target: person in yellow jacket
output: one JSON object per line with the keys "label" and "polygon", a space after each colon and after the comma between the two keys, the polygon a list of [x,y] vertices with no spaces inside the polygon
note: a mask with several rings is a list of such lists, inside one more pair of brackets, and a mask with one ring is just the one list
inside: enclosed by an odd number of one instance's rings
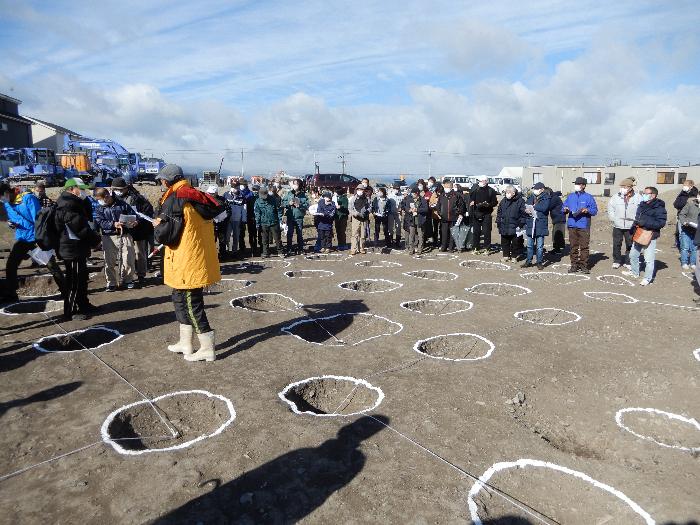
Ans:
{"label": "person in yellow jacket", "polygon": [[[154,222],[156,237],[166,245],[164,255],[164,283],[173,289],[172,296],[176,317],[180,326],[180,339],[176,344],[167,346],[169,351],[183,354],[186,361],[215,361],[215,332],[210,327],[204,308],[203,289],[221,280],[221,276],[214,235],[214,228],[209,211],[215,210],[218,203],[210,202],[208,196],[192,187],[185,179],[181,167],[169,163],[160,171],[158,177],[165,191],[160,201],[161,210]],[[193,336],[196,332],[200,345],[199,351],[193,352]]]}

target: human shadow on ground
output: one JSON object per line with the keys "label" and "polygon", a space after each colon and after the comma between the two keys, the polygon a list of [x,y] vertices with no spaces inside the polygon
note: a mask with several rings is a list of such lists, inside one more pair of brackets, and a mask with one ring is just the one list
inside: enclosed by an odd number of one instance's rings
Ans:
{"label": "human shadow on ground", "polygon": [[[101,315],[124,311],[142,309],[171,302],[172,300],[170,295],[161,295],[157,296],[132,298],[107,302],[101,305],[100,306],[99,316]],[[114,292],[109,292],[109,295],[113,297]]]}
{"label": "human shadow on ground", "polygon": [[383,424],[388,424],[389,418],[379,415],[371,417],[363,417],[342,427],[335,438],[327,440],[317,447],[299,449],[286,453],[191,501],[152,522],[159,525],[186,523],[276,523],[295,523],[304,518],[323,505],[330,496],[350,483],[364,468],[367,458],[360,448],[361,443],[385,428]]}
{"label": "human shadow on ground", "polygon": [[[369,309],[362,300],[345,299],[337,302],[306,305],[299,311],[305,313],[296,318],[250,330],[240,333],[217,345],[218,349],[224,351],[217,354],[217,358],[225,358],[237,353],[251,348],[257,344],[269,339],[280,336],[287,336],[286,332],[281,332],[281,328],[291,325],[295,322],[326,317],[337,314],[369,312]],[[328,326],[328,320],[318,321],[310,321],[310,324],[317,326],[315,342],[320,343],[334,338],[333,333],[338,333],[352,324],[353,316],[341,316],[333,320],[333,327]]]}
{"label": "human shadow on ground", "polygon": [[78,381],[56,386],[43,390],[24,398],[20,398],[10,401],[0,403],[0,418],[9,409],[27,405],[32,403],[52,400],[66,395],[76,390],[82,385],[82,381]]}

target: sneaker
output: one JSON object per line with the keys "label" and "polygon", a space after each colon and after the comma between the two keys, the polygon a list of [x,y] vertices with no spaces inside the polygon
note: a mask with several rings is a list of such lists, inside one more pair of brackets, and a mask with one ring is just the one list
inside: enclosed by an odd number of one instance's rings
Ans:
{"label": "sneaker", "polygon": [[690,265],[691,270],[694,271],[696,270],[696,265],[694,264],[692,265]]}
{"label": "sneaker", "polygon": [[129,290],[133,290],[135,288],[135,284],[134,282],[130,282],[126,284],[126,288]]}
{"label": "sneaker", "polygon": [[529,268],[533,266],[534,265],[530,262],[527,261],[521,265],[521,268]]}
{"label": "sneaker", "polygon": [[700,297],[697,297],[693,299],[693,301],[696,305],[700,305]]}
{"label": "sneaker", "polygon": [[619,269],[621,266],[621,264],[619,263],[613,263],[612,266],[613,269]]}
{"label": "sneaker", "polygon": [[72,320],[86,320],[88,319],[88,315],[84,313],[76,313],[72,315]]}
{"label": "sneaker", "polygon": [[266,253],[264,254],[262,254],[262,258],[270,258],[270,255]]}
{"label": "sneaker", "polygon": [[509,263],[513,260],[509,257],[503,257],[502,259],[501,257],[501,262],[504,263]]}
{"label": "sneaker", "polygon": [[581,267],[583,268],[579,268],[578,271],[579,273],[587,275],[590,274],[590,270],[589,268]]}
{"label": "sneaker", "polygon": [[647,286],[652,283],[646,279],[642,279],[639,284],[641,285],[639,286]]}
{"label": "sneaker", "polygon": [[690,270],[690,266],[687,264],[683,264],[682,266],[682,270],[686,270],[684,271]]}
{"label": "sneaker", "polygon": [[537,267],[538,271],[541,271],[545,269],[545,266],[542,264],[538,264]]}
{"label": "sneaker", "polygon": [[107,285],[105,288],[105,292],[113,292],[117,289],[112,285]]}
{"label": "sneaker", "polygon": [[286,256],[287,255],[283,252],[280,252],[276,255],[280,258],[285,258]]}
{"label": "sneaker", "polygon": [[627,269],[627,270],[631,270],[631,265],[629,264],[623,264],[623,267]]}
{"label": "sneaker", "polygon": [[578,268],[575,266],[570,266],[569,270],[568,268],[568,273],[576,273],[578,272]]}
{"label": "sneaker", "polygon": [[635,278],[639,278],[639,274],[636,274],[634,273],[630,270],[621,271],[622,275],[630,276]]}

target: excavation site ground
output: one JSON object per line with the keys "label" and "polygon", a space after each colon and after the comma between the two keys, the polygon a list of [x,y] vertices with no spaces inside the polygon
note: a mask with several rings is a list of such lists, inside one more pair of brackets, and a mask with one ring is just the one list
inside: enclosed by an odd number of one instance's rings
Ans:
{"label": "excavation site ground", "polygon": [[[592,237],[594,267],[588,279],[567,277],[567,260],[550,262],[544,273],[500,263],[499,255],[412,258],[402,252],[312,258],[297,256],[281,262],[225,263],[224,280],[206,294],[207,315],[217,334],[217,360],[209,363],[189,363],[166,349],[179,335],[168,288],[154,283],[141,290],[104,294],[100,260],[94,259],[91,300],[103,308],[99,316],[63,325],[80,343],[68,338],[50,319],[61,312],[53,288],[39,278],[27,282],[27,300],[44,301],[5,309],[0,316],[2,393],[0,399],[0,485],[3,523],[366,523],[602,524],[689,523],[700,518],[700,358],[693,284],[680,270],[669,227],[661,237],[657,280],[647,288],[611,269],[609,228],[596,225]],[[40,275],[46,271],[23,266],[22,275]]]}

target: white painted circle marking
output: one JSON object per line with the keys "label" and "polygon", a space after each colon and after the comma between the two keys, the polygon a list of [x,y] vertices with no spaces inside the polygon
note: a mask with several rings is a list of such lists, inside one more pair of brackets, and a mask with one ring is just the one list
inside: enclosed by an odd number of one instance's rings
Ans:
{"label": "white painted circle marking", "polygon": [[[0,314],[9,316],[24,315],[36,315],[49,313],[59,311],[63,308],[63,301],[52,300],[51,298],[46,300],[36,300],[22,301],[10,304],[0,309]],[[46,309],[41,312],[12,312],[7,310],[17,305],[24,305],[32,303],[42,303],[46,304]]]}
{"label": "white painted circle marking", "polygon": [[490,269],[506,271],[511,270],[511,266],[504,263],[497,262],[493,261],[486,261],[478,259],[468,259],[470,260],[460,261],[459,266],[467,268],[472,267],[476,269]]}
{"label": "white painted circle marking", "polygon": [[[381,388],[374,386],[365,380],[347,376],[324,375],[309,378],[291,383],[285,387],[282,391],[278,393],[278,397],[288,404],[293,412],[300,415],[309,415],[319,417],[347,417],[361,414],[369,412],[377,408],[383,400],[384,394]],[[372,407],[356,412],[345,414],[330,413],[320,414],[308,411],[299,411],[295,403],[285,397],[288,391],[297,386],[319,379],[332,379],[352,382],[356,385],[361,385],[376,392],[377,396],[375,403]]]}
{"label": "white painted circle marking", "polygon": [[632,430],[623,423],[623,417],[625,413],[638,412],[644,412],[663,416],[667,418],[683,422],[692,425],[696,430],[700,431],[700,424],[697,420],[680,415],[652,408],[626,408],[616,411],[615,420],[618,426],[637,437],[654,443],[663,447],[676,449],[691,452],[700,452],[700,447],[685,447],[676,445],[672,445],[658,441],[648,436],[642,435]]}
{"label": "white painted circle marking", "polygon": [[522,290],[522,292],[517,294],[509,295],[509,297],[513,297],[532,293],[532,290],[522,286],[513,284],[506,283],[490,282],[485,282],[483,283],[479,283],[471,287],[465,288],[465,291],[476,294],[492,296],[498,297],[498,294],[482,292],[474,291],[478,287],[486,285],[492,285],[501,287],[505,287],[516,288]]}
{"label": "white painted circle marking", "polygon": [[115,410],[107,416],[101,427],[101,435],[104,442],[112,446],[116,452],[125,455],[139,455],[147,453],[172,451],[187,448],[194,444],[207,438],[215,436],[219,434],[235,420],[236,416],[235,410],[231,401],[226,397],[203,390],[189,390],[185,391],[179,391],[159,396],[150,400],[151,402],[155,403],[163,399],[179,395],[195,394],[199,394],[218,399],[225,403],[229,411],[230,417],[223,424],[210,434],[202,435],[183,443],[169,447],[155,449],[133,450],[124,449],[118,442],[111,439],[108,432],[109,426],[117,414],[132,407],[149,403],[149,400],[143,400],[123,406]]}
{"label": "white painted circle marking", "polygon": [[[334,272],[326,270],[314,269],[303,269],[301,270],[293,270],[284,272],[285,277],[292,279],[300,279],[323,278],[333,276]],[[306,274],[314,274],[314,276],[294,275],[292,274],[303,272]]]}
{"label": "white painted circle marking", "polygon": [[[277,313],[283,311],[289,311],[294,309],[298,309],[304,306],[303,304],[297,302],[291,298],[278,293],[272,293],[266,292],[264,293],[250,294],[231,299],[229,303],[231,307],[238,308],[258,313]],[[235,304],[236,301],[250,297],[260,297],[263,296],[274,296],[281,297],[290,301],[294,305],[293,308],[286,308],[276,305],[271,302],[269,302],[271,308],[275,308],[276,309],[264,310],[258,310]]]}
{"label": "white painted circle marking", "polygon": [[529,459],[520,459],[513,462],[501,462],[493,464],[472,486],[468,495],[468,504],[472,520],[475,525],[484,525],[478,514],[478,508],[474,498],[485,486],[495,473],[512,468],[524,468],[529,467],[546,468],[576,477],[593,485],[597,488],[609,493],[622,501],[630,507],[633,511],[644,519],[647,525],[655,525],[655,520],[643,509],[636,503],[620,491],[606,484],[596,480],[584,473],[545,461]]}
{"label": "white painted circle marking", "polygon": [[[451,315],[463,312],[468,311],[473,308],[474,304],[470,301],[455,299],[428,299],[422,298],[409,301],[402,302],[399,306],[412,312],[416,312],[420,313],[424,315],[436,316]],[[408,304],[413,303],[419,302],[420,301],[432,302],[439,303],[460,303],[466,307],[455,311],[444,313],[437,314],[433,313],[423,312],[419,310],[413,310],[407,307]]]}
{"label": "white painted circle marking", "polygon": [[[456,362],[465,361],[476,361],[488,358],[493,352],[495,348],[494,343],[484,337],[477,334],[469,333],[451,333],[449,334],[444,334],[431,337],[417,341],[413,346],[413,350],[423,356],[430,357],[430,358]],[[455,336],[469,336],[474,337],[486,343],[489,348],[486,353],[482,356],[474,358],[449,358],[440,356],[436,356],[423,352],[419,349],[421,345],[429,341],[441,338],[447,338]]]}
{"label": "white painted circle marking", "polygon": [[[354,312],[352,313],[342,313],[329,316],[301,319],[281,328],[280,331],[293,336],[298,339],[307,343],[322,346],[344,347],[348,345],[341,342],[335,343],[328,343],[316,342],[307,340],[296,334],[291,332],[293,328],[299,325],[309,323],[319,323],[324,320],[333,319],[344,316],[353,316],[357,315],[378,318],[398,327],[395,332],[378,334],[358,341],[349,345],[355,346],[370,340],[385,336],[395,335],[403,330],[403,325],[399,323],[378,315],[362,312]],[[320,325],[324,330],[323,325]],[[332,338],[336,336],[331,335]]]}
{"label": "white painted circle marking", "polygon": [[354,263],[357,266],[369,268],[377,268],[396,267],[400,267],[404,266],[400,263],[391,261],[380,260],[382,261],[371,261],[362,261]]}
{"label": "white painted circle marking", "polygon": [[[370,278],[364,278],[366,279],[361,279],[342,282],[338,284],[341,289],[358,293],[366,293],[370,294],[377,293],[383,293],[393,291],[403,286],[403,283],[399,283],[391,281],[386,279]],[[353,283],[365,282],[363,281],[379,282],[388,283],[391,285],[395,285],[391,288],[386,290],[381,290],[366,292],[359,290],[353,290],[353,289],[344,287],[343,285],[347,285]]]}
{"label": "white painted circle marking", "polygon": [[582,292],[587,298],[603,301],[625,304],[633,304],[639,302],[639,300],[631,296],[625,294],[613,292],[587,292]]}
{"label": "white painted circle marking", "polygon": [[[402,272],[402,275],[426,280],[441,281],[452,281],[457,279],[458,275],[454,273],[450,272],[441,271],[435,270],[417,270],[409,272]],[[434,278],[426,276],[414,275],[420,273],[438,276],[446,276],[449,277],[444,279],[440,278]]]}
{"label": "white painted circle marking", "polygon": [[610,274],[604,274],[606,275],[597,276],[596,279],[601,282],[617,286],[636,286],[633,282],[626,278],[618,275]]}
{"label": "white painted circle marking", "polygon": [[[548,307],[549,308],[542,308],[525,310],[517,312],[513,315],[517,319],[539,325],[548,326],[559,326],[580,321],[582,317],[578,314],[574,312],[561,309]],[[558,311],[566,313],[571,315],[575,317],[575,319],[570,320],[558,323],[549,323],[539,322],[527,319],[522,319],[521,314],[532,312],[539,312],[541,311]]]}
{"label": "white painted circle marking", "polygon": [[112,340],[101,344],[95,347],[90,347],[90,350],[94,350],[113,343],[124,337],[121,333],[113,329],[98,325],[65,333],[61,333],[43,337],[34,343],[33,344],[34,348],[39,351],[45,353],[69,353],[86,351],[84,349],[70,350],[61,350],[55,351],[46,349],[40,345],[45,340],[61,337],[69,336],[69,335],[82,333],[91,330],[99,330],[111,332],[117,336]]}

